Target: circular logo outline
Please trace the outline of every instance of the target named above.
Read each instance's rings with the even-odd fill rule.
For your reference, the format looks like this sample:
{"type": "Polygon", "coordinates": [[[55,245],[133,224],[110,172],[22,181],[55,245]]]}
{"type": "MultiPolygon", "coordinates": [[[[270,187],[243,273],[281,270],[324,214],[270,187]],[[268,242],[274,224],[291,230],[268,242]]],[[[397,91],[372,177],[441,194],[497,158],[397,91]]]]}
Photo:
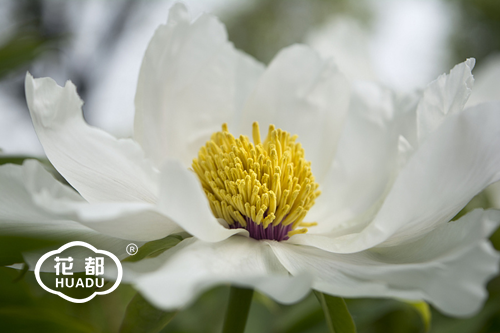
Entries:
{"type": "Polygon", "coordinates": [[[91,300],[97,295],[102,295],[109,294],[117,288],[121,282],[123,275],[123,269],[120,260],[112,253],[108,251],[103,250],[99,250],[93,246],[85,242],[79,241],[72,241],[60,247],[59,249],[51,251],[43,255],[38,261],[35,267],[35,271],[34,271],[36,279],[40,286],[47,291],[53,294],[55,294],[71,302],[76,303],[83,303],[87,302],[91,300]],[[80,246],[85,247],[91,250],[95,253],[104,254],[108,256],[115,262],[117,266],[118,274],[117,278],[113,286],[109,289],[105,291],[100,292],[96,291],[91,295],[83,299],[79,299],[68,296],[61,292],[53,290],[47,287],[42,281],[40,277],[40,270],[42,265],[48,257],[62,252],[67,249],[76,246],[80,246]]]}

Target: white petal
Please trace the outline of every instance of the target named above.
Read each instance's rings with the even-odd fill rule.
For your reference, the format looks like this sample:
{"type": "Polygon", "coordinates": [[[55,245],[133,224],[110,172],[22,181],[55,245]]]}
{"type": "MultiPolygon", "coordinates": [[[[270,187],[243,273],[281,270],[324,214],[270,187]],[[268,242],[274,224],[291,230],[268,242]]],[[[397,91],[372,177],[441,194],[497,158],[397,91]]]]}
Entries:
{"type": "Polygon", "coordinates": [[[26,160],[23,166],[7,164],[0,167],[0,205],[0,228],[2,234],[14,234],[21,233],[27,235],[31,235],[45,237],[57,237],[72,233],[73,230],[80,231],[80,230],[91,231],[87,228],[71,221],[57,221],[53,220],[53,215],[45,211],[42,207],[38,207],[33,201],[32,192],[45,191],[54,198],[67,198],[76,201],[85,201],[77,193],[68,187],[58,182],[46,171],[42,167],[39,162],[32,160],[26,160]]]}
{"type": "Polygon", "coordinates": [[[217,243],[207,243],[193,238],[185,240],[175,247],[155,258],[135,263],[124,263],[124,281],[133,283],[138,290],[150,301],[155,305],[164,309],[178,308],[184,306],[193,300],[204,291],[214,286],[229,283],[236,286],[253,288],[268,295],[281,303],[293,303],[304,297],[310,291],[311,281],[309,275],[301,274],[295,277],[290,276],[276,258],[266,242],[262,242],[246,237],[236,236],[217,243]]]}
{"type": "Polygon", "coordinates": [[[401,117],[405,108],[392,91],[376,84],[368,83],[357,83],[354,87],[344,130],[340,139],[333,166],[328,170],[327,177],[320,183],[322,193],[309,213],[306,219],[320,222],[318,228],[311,229],[311,232],[319,233],[331,230],[332,228],[343,229],[347,226],[351,227],[355,224],[361,225],[370,220],[380,207],[382,201],[393,182],[398,170],[398,138],[401,133],[401,117]]]}
{"type": "Polygon", "coordinates": [[[438,225],[447,222],[455,215],[478,193],[488,185],[500,179],[500,131],[498,125],[500,121],[500,103],[480,104],[450,117],[433,133],[427,138],[400,173],[374,220],[362,231],[333,239],[334,235],[296,235],[290,239],[296,243],[316,246],[328,251],[346,253],[364,250],[386,241],[385,245],[394,245],[412,239],[417,238],[433,229],[438,225]]]}
{"type": "Polygon", "coordinates": [[[353,92],[346,127],[340,141],[334,163],[322,185],[322,194],[309,214],[308,219],[322,221],[316,232],[332,231],[332,226],[342,232],[360,230],[371,220],[381,206],[397,175],[427,136],[438,128],[446,117],[462,110],[473,82],[471,71],[475,60],[471,59],[457,66],[447,75],[443,75],[429,85],[424,91],[405,95],[399,95],[381,86],[367,83],[357,83],[353,92]]]}
{"type": "Polygon", "coordinates": [[[391,297],[416,300],[424,299],[445,313],[458,316],[470,315],[478,311],[487,297],[485,287],[486,281],[497,273],[500,256],[492,247],[487,238],[499,224],[500,212],[476,210],[457,221],[443,225],[418,241],[398,246],[385,248],[377,248],[354,254],[334,254],[311,247],[297,246],[284,243],[270,243],[282,264],[294,275],[306,271],[315,276],[313,287],[325,293],[346,297],[391,297]]]}
{"type": "Polygon", "coordinates": [[[171,234],[183,231],[184,230],[169,218],[159,212],[156,206],[145,203],[98,203],[94,204],[84,203],[77,203],[65,200],[53,201],[47,197],[42,195],[35,198],[36,203],[41,206],[62,218],[77,221],[82,224],[105,235],[123,239],[142,241],[149,241],[159,239],[167,236],[171,234]]]}
{"type": "Polygon", "coordinates": [[[443,74],[437,79],[428,85],[423,94],[423,97],[418,106],[417,111],[417,119],[418,137],[420,143],[441,124],[446,116],[461,111],[464,107],[471,93],[474,80],[471,72],[475,64],[475,59],[471,58],[466,61],[455,66],[448,75],[443,74]]]}
{"type": "Polygon", "coordinates": [[[97,232],[104,235],[122,239],[138,241],[148,241],[158,239],[183,230],[180,227],[165,216],[158,212],[156,206],[146,203],[100,203],[92,204],[87,202],[74,191],[55,180],[37,161],[29,160],[22,167],[9,165],[0,168],[2,177],[0,194],[2,201],[0,208],[0,228],[5,233],[16,233],[48,237],[71,235],[70,230],[82,230],[93,235],[97,232]]]}
{"type": "Polygon", "coordinates": [[[72,186],[79,191],[82,196],[90,202],[99,201],[132,201],[155,202],[157,194],[156,173],[151,165],[144,157],[140,147],[133,141],[129,139],[118,140],[105,132],[87,125],[83,119],[81,110],[82,102],[77,93],[74,85],[68,81],[64,87],[60,87],[50,78],[33,79],[31,75],[27,74],[25,84],[27,101],[35,129],[47,156],[55,167],[72,186]]]}
{"type": "Polygon", "coordinates": [[[172,159],[168,159],[162,168],[161,177],[161,193],[159,201],[159,207],[162,212],[169,217],[179,225],[186,231],[198,238],[208,242],[215,242],[223,240],[235,234],[249,235],[247,231],[243,229],[227,229],[220,224],[211,211],[209,204],[208,199],[203,191],[201,184],[194,173],[186,168],[181,162],[172,159]]]}
{"type": "Polygon", "coordinates": [[[391,235],[385,244],[394,244],[419,237],[440,224],[448,221],[455,215],[477,194],[489,185],[500,180],[500,134],[498,127],[500,120],[500,103],[478,105],[444,122],[436,132],[428,138],[429,144],[424,143],[410,160],[408,164],[400,174],[383,207],[379,212],[374,224],[382,225],[384,220],[398,220],[405,223],[399,223],[397,232],[391,235]]]}
{"type": "MultiPolygon", "coordinates": [[[[0,167],[0,218],[0,235],[12,235],[33,237],[65,241],[74,241],[78,240],[87,242],[101,249],[110,251],[122,258],[126,256],[126,247],[129,241],[107,236],[97,232],[79,223],[60,216],[49,211],[35,202],[34,197],[41,193],[55,201],[65,200],[82,203],[85,201],[75,191],[57,181],[43,168],[39,162],[32,160],[28,160],[21,166],[8,164],[0,167]]],[[[24,255],[27,262],[35,264],[38,259],[44,253],[33,253],[24,255]]]]}
{"type": "Polygon", "coordinates": [[[299,136],[298,140],[305,149],[307,159],[311,161],[313,172],[317,180],[321,180],[332,162],[343,125],[349,101],[349,84],[345,78],[331,61],[324,61],[310,48],[300,45],[294,45],[283,50],[277,55],[259,81],[255,90],[246,104],[240,128],[241,133],[250,134],[252,122],[258,121],[264,131],[263,136],[267,134],[267,126],[273,124],[286,131],[299,136]]]}
{"type": "Polygon", "coordinates": [[[244,54],[235,50],[232,44],[228,42],[225,27],[215,16],[204,14],[191,24],[186,8],[181,4],[176,4],[171,8],[167,24],[158,27],[148,47],[141,67],[135,101],[136,111],[134,129],[134,137],[142,146],[148,155],[158,166],[167,157],[179,158],[188,167],[199,150],[210,137],[213,132],[219,131],[224,122],[232,123],[240,110],[245,99],[263,70],[263,66],[244,54]]]}

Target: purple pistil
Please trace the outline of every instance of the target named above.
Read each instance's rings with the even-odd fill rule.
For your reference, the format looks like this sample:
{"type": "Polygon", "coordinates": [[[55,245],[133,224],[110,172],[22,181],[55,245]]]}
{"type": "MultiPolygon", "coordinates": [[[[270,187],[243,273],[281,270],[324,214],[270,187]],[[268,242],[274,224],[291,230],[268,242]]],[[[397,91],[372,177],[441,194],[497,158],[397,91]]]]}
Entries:
{"type": "Polygon", "coordinates": [[[229,227],[232,229],[240,228],[245,229],[249,232],[250,237],[259,240],[267,239],[270,240],[283,241],[289,239],[288,234],[292,229],[293,223],[284,226],[280,223],[275,226],[271,223],[267,228],[264,228],[263,224],[258,224],[254,222],[251,218],[244,216],[246,220],[246,227],[243,227],[239,222],[235,222],[229,227]]]}

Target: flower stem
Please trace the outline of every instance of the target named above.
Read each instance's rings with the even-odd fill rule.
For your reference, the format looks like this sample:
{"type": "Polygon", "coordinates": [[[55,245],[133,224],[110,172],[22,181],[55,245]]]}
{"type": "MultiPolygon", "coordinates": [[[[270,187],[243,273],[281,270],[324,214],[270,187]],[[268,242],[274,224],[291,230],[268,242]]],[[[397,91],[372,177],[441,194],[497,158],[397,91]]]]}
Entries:
{"type": "Polygon", "coordinates": [[[232,286],[230,290],[229,300],[227,309],[222,333],[242,333],[244,332],[253,295],[253,289],[249,289],[236,287],[232,286]]]}

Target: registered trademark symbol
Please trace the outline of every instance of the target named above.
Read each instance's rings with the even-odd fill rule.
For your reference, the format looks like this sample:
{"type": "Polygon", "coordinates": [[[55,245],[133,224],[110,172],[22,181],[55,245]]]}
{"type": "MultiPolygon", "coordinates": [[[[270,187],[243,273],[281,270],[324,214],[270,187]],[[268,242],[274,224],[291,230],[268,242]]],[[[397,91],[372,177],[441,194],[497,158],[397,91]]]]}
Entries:
{"type": "Polygon", "coordinates": [[[126,248],[126,252],[130,255],[133,255],[137,254],[138,250],[138,246],[136,244],[132,243],[131,243],[129,244],[128,244],[126,248]]]}

